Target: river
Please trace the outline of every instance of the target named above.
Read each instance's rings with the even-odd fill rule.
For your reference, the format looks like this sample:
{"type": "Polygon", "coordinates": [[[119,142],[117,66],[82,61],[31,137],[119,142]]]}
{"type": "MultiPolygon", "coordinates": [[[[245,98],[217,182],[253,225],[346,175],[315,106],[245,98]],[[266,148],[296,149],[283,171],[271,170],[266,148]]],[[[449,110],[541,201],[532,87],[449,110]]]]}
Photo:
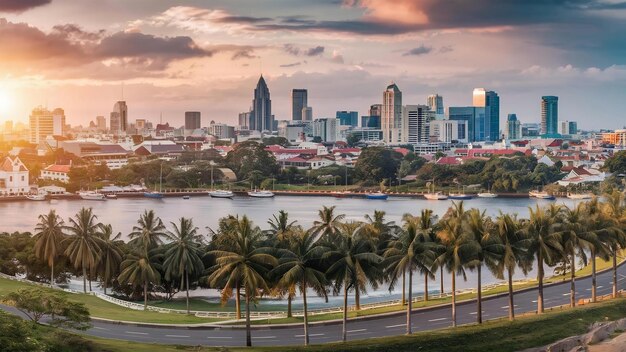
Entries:
{"type": "MultiPolygon", "coordinates": [[[[33,201],[0,202],[1,232],[26,231],[33,231],[38,215],[46,213],[52,208],[66,220],[84,207],[92,207],[100,222],[111,224],[115,232],[122,232],[125,240],[142,212],[146,209],[152,209],[164,222],[168,228],[181,217],[191,217],[200,231],[208,236],[208,228],[216,228],[219,218],[229,215],[246,215],[256,224],[265,229],[269,218],[280,210],[288,211],[290,220],[297,220],[300,225],[308,228],[317,218],[319,209],[323,206],[337,206],[336,214],[345,214],[347,220],[363,220],[365,214],[371,214],[376,210],[386,210],[388,220],[400,222],[404,213],[419,214],[422,209],[432,209],[436,215],[443,216],[451,205],[451,201],[430,201],[422,199],[400,198],[391,197],[387,200],[369,200],[361,198],[309,197],[297,196],[279,196],[267,199],[242,197],[236,197],[232,199],[217,199],[206,196],[193,196],[189,199],[175,198],[154,199],[140,198],[122,198],[104,201],[66,200],[58,200],[41,202],[33,201]]],[[[554,202],[571,206],[579,202],[563,198],[553,201],[524,198],[476,198],[465,202],[466,209],[477,208],[486,211],[487,215],[496,217],[500,211],[507,213],[515,213],[522,217],[528,217],[529,208],[538,204],[543,206],[554,202]]],[[[398,298],[400,286],[391,294],[387,287],[382,287],[362,296],[362,303],[398,298]]],[[[461,289],[475,287],[475,274],[468,271],[468,281],[457,280],[457,287],[461,289]]],[[[424,291],[423,278],[417,276],[414,280],[414,292],[419,295],[424,291]]],[[[499,281],[490,273],[483,269],[483,285],[499,281]]],[[[193,295],[202,296],[215,296],[214,290],[199,290],[193,295]]],[[[429,290],[439,290],[438,274],[436,280],[429,280],[429,290]]],[[[322,300],[313,298],[312,307],[328,306],[322,300]]],[[[450,278],[448,273],[444,277],[444,288],[448,289],[450,278]]],[[[339,305],[341,299],[332,297],[329,305],[339,305]]],[[[523,274],[519,270],[514,278],[523,279],[523,274]]],[[[284,303],[270,300],[268,304],[282,304],[284,303]]],[[[532,279],[536,275],[534,271],[527,276],[532,279]]]]}

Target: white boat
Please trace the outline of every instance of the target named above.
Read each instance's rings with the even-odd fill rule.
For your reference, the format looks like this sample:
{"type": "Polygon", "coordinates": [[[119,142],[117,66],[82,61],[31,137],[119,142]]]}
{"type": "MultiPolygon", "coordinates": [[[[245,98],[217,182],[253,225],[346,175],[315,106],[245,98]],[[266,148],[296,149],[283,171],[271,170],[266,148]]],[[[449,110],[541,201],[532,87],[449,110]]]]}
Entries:
{"type": "Polygon", "coordinates": [[[118,198],[116,194],[107,194],[106,197],[108,199],[116,199],[118,198]]]}
{"type": "Polygon", "coordinates": [[[161,162],[160,170],[159,187],[159,191],[153,190],[155,191],[145,191],[144,193],[144,197],[155,199],[162,199],[164,196],[162,192],[162,167],[162,163],[161,162]]]}
{"type": "Polygon", "coordinates": [[[84,200],[94,200],[99,201],[106,200],[105,195],[94,191],[81,191],[83,192],[79,192],[79,196],[84,200]]]}
{"type": "Polygon", "coordinates": [[[38,193],[40,194],[30,194],[25,197],[29,200],[36,201],[45,201],[46,199],[46,194],[38,193]]]}
{"type": "Polygon", "coordinates": [[[460,200],[468,200],[473,198],[472,196],[464,193],[450,193],[448,197],[449,199],[460,200]]]}
{"type": "Polygon", "coordinates": [[[481,198],[494,198],[498,197],[498,195],[489,191],[490,192],[482,192],[477,194],[478,197],[481,198]]]}
{"type": "Polygon", "coordinates": [[[231,191],[227,190],[213,190],[208,192],[208,194],[213,198],[232,198],[234,195],[235,194],[231,191]]]}
{"type": "Polygon", "coordinates": [[[259,190],[261,191],[256,190],[254,191],[252,191],[248,192],[248,196],[258,198],[270,198],[275,196],[275,194],[273,192],[265,190],[259,190]]]}
{"type": "Polygon", "coordinates": [[[448,196],[440,192],[435,192],[437,193],[428,193],[424,194],[424,197],[428,200],[447,200],[448,198],[448,196]]]}
{"type": "Polygon", "coordinates": [[[530,197],[534,198],[550,200],[554,200],[555,198],[555,197],[547,192],[543,191],[530,191],[529,194],[530,197]]]}
{"type": "Polygon", "coordinates": [[[568,193],[567,196],[567,198],[577,200],[581,200],[592,199],[594,195],[590,193],[568,193]]]}

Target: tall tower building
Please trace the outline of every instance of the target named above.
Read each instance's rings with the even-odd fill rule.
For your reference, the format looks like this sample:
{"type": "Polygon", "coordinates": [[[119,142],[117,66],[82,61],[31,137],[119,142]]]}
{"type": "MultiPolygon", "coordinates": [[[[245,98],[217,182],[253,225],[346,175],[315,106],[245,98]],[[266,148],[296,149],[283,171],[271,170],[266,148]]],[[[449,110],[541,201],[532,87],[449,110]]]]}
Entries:
{"type": "Polygon", "coordinates": [[[406,142],[414,145],[419,144],[424,144],[429,143],[430,137],[430,129],[431,111],[429,107],[425,105],[407,105],[403,107],[403,120],[406,121],[407,128],[406,129],[406,142]]]}
{"type": "Polygon", "coordinates": [[[399,89],[396,84],[390,84],[383,93],[383,102],[381,110],[381,126],[383,133],[383,141],[386,143],[401,143],[403,140],[402,131],[403,127],[402,116],[402,93],[399,89]]]}
{"type": "Polygon", "coordinates": [[[291,97],[292,99],[292,120],[296,121],[297,120],[304,120],[302,113],[304,108],[308,106],[308,93],[307,89],[293,89],[291,97]]]}
{"type": "Polygon", "coordinates": [[[96,126],[99,131],[106,131],[106,120],[104,116],[96,116],[96,126]]]}
{"type": "Polygon", "coordinates": [[[249,127],[250,130],[265,131],[273,131],[274,119],[271,110],[271,105],[270,92],[263,76],[261,76],[254,91],[254,97],[252,106],[250,126],[249,127]]]}
{"type": "Polygon", "coordinates": [[[302,108],[302,120],[305,121],[312,121],[313,119],[313,112],[312,107],[307,107],[309,106],[302,108]]]}
{"type": "Polygon", "coordinates": [[[114,104],[113,111],[110,116],[111,133],[115,133],[126,132],[128,125],[128,108],[125,101],[119,101],[114,104]]]}
{"type": "Polygon", "coordinates": [[[558,96],[542,96],[541,101],[541,135],[551,135],[558,134],[558,96]]]}
{"type": "Polygon", "coordinates": [[[30,142],[37,144],[44,140],[49,136],[60,136],[64,135],[65,129],[65,117],[64,110],[60,108],[56,108],[52,112],[40,106],[34,109],[31,114],[29,119],[30,135],[30,142]]]}
{"type": "Polygon", "coordinates": [[[189,111],[185,112],[185,130],[191,130],[200,129],[201,127],[201,112],[195,111],[189,111]]]}
{"type": "Polygon", "coordinates": [[[521,123],[517,118],[516,114],[508,114],[506,125],[506,133],[507,139],[512,140],[516,140],[521,138],[521,123]]]}
{"type": "Polygon", "coordinates": [[[439,115],[443,115],[444,113],[443,97],[438,94],[432,94],[434,95],[429,95],[427,100],[427,104],[431,111],[435,112],[435,114],[439,115]]]}
{"type": "Polygon", "coordinates": [[[483,88],[475,88],[473,92],[473,107],[485,107],[485,114],[484,125],[479,127],[482,133],[485,141],[496,141],[500,139],[499,108],[500,103],[498,94],[493,91],[487,91],[483,88]]]}

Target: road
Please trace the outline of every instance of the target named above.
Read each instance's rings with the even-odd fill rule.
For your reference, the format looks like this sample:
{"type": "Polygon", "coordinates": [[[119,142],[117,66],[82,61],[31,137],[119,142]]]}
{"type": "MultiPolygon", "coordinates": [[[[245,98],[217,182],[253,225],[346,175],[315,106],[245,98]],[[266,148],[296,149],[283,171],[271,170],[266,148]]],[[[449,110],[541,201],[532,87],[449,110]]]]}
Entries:
{"type": "MultiPolygon", "coordinates": [[[[90,335],[107,338],[150,343],[219,346],[245,346],[245,329],[207,327],[193,328],[153,327],[125,325],[98,321],[94,321],[91,329],[85,332],[90,335]]],[[[400,314],[363,320],[348,321],[348,340],[355,340],[404,334],[406,329],[406,315],[400,314]]],[[[254,346],[299,345],[303,343],[303,326],[285,328],[266,328],[260,327],[252,329],[252,342],[254,346]]],[[[412,325],[413,331],[419,331],[439,329],[451,326],[451,307],[448,305],[426,310],[418,310],[413,313],[412,325]]],[[[341,322],[322,325],[310,325],[310,343],[317,344],[341,341],[341,322]]],[[[497,319],[508,316],[508,296],[483,298],[483,320],[497,319]]],[[[569,281],[544,288],[545,308],[569,304],[569,281]]],[[[537,306],[537,289],[515,293],[515,312],[518,314],[535,311],[537,306]]],[[[476,301],[457,305],[457,321],[459,325],[476,322],[476,301]]],[[[612,271],[607,271],[597,276],[598,287],[597,294],[601,296],[612,292],[612,271]]],[[[591,294],[591,278],[584,278],[576,281],[576,299],[589,298],[591,294]]],[[[626,277],[626,265],[621,265],[618,269],[618,289],[623,288],[626,277]]],[[[0,307],[13,312],[16,311],[9,307],[0,307]]]]}

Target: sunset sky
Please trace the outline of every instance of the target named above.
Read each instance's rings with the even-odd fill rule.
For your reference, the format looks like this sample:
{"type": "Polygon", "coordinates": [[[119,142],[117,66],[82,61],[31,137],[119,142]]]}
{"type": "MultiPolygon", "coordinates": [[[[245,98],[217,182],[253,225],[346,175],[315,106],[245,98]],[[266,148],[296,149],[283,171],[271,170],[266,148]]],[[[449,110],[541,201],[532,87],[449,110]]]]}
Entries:
{"type": "Polygon", "coordinates": [[[581,128],[617,128],[626,125],[626,2],[615,0],[221,0],[190,1],[138,0],[0,0],[0,121],[8,119],[27,121],[30,110],[38,104],[64,108],[70,124],[86,124],[97,115],[107,116],[123,92],[129,107],[129,121],[144,117],[157,123],[161,111],[165,120],[181,125],[185,110],[201,110],[205,126],[211,120],[235,124],[238,112],[249,110],[254,87],[261,71],[269,84],[276,119],[290,119],[290,89],[307,87],[314,117],[333,117],[336,110],[355,110],[365,115],[370,104],[382,103],[382,90],[393,80],[404,93],[404,104],[424,104],[429,93],[443,94],[445,106],[470,106],[473,87],[484,87],[500,93],[502,124],[508,113],[516,113],[523,122],[538,122],[541,95],[559,95],[560,120],[576,120],[581,128]]]}

